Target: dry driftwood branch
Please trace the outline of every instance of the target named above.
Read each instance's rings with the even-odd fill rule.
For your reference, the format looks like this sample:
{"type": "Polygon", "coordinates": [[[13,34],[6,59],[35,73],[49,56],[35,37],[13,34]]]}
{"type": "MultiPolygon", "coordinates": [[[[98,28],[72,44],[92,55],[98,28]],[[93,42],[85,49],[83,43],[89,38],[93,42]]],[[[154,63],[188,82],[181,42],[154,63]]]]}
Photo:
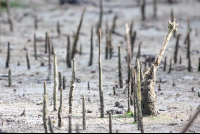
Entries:
{"type": "Polygon", "coordinates": [[[200,105],[197,109],[197,110],[193,116],[184,128],[181,132],[181,133],[185,133],[191,125],[193,122],[197,117],[200,112],[200,105]]]}
{"type": "Polygon", "coordinates": [[[154,63],[154,64],[151,65],[151,67],[143,76],[141,91],[142,97],[142,111],[143,115],[155,115],[157,114],[156,105],[156,96],[154,88],[156,81],[156,72],[158,68],[165,50],[173,32],[177,30],[178,26],[178,23],[175,22],[175,18],[173,22],[169,21],[168,26],[168,32],[164,40],[164,42],[156,59],[154,63]]]}

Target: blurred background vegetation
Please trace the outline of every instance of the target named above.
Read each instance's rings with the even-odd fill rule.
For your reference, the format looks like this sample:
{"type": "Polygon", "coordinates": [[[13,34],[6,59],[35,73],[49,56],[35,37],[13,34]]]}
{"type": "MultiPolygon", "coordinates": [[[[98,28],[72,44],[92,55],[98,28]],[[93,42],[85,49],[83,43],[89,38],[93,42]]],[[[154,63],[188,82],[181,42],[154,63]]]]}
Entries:
{"type": "MultiPolygon", "coordinates": [[[[26,3],[23,2],[25,1],[19,0],[9,0],[10,4],[11,9],[12,8],[15,8],[20,7],[21,8],[26,7],[26,3]]],[[[6,9],[6,0],[0,0],[1,4],[0,2],[1,10],[5,11],[6,9]]]]}

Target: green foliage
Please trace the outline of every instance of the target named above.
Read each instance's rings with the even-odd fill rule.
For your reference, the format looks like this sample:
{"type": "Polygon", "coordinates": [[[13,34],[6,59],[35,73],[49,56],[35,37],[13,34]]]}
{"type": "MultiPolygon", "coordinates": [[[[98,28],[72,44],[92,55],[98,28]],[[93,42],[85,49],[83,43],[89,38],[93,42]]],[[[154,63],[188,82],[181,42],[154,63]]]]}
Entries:
{"type": "Polygon", "coordinates": [[[130,111],[126,113],[126,116],[130,116],[133,117],[131,116],[135,114],[131,111],[130,111]]]}
{"type": "Polygon", "coordinates": [[[130,111],[126,113],[126,115],[119,116],[121,115],[117,116],[112,116],[112,118],[133,118],[132,114],[133,115],[135,114],[131,111],[130,111]]]}
{"type": "MultiPolygon", "coordinates": [[[[22,8],[26,6],[25,5],[21,0],[11,0],[9,1],[10,3],[10,8],[14,8],[18,7],[22,8]]],[[[0,4],[0,5],[2,8],[2,10],[5,10],[7,5],[6,4],[6,0],[2,0],[0,4]]]]}
{"type": "Polygon", "coordinates": [[[158,118],[150,118],[150,120],[159,120],[161,118],[156,117],[158,118]]]}
{"type": "Polygon", "coordinates": [[[112,118],[132,118],[132,117],[125,115],[123,116],[112,116],[112,118]]]}
{"type": "Polygon", "coordinates": [[[3,7],[6,7],[6,1],[4,0],[2,0],[0,4],[2,8],[3,7]]]}
{"type": "Polygon", "coordinates": [[[172,119],[167,118],[169,117],[165,117],[168,115],[163,114],[165,115],[160,115],[163,117],[152,117],[148,119],[155,121],[156,120],[160,120],[171,121],[172,119]]]}
{"type": "Polygon", "coordinates": [[[130,124],[138,124],[138,122],[133,122],[130,124]]]}

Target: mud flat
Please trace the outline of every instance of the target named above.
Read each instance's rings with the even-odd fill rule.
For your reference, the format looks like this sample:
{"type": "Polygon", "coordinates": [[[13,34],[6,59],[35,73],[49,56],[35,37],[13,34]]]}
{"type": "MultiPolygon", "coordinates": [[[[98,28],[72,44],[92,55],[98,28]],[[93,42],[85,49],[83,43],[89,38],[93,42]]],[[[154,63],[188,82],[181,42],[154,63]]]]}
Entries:
{"type": "MultiPolygon", "coordinates": [[[[70,36],[72,50],[73,36],[77,30],[83,9],[86,8],[77,46],[77,52],[74,58],[76,59],[76,73],[74,94],[73,99],[72,128],[72,132],[76,132],[76,127],[78,123],[80,133],[103,132],[109,132],[109,114],[105,111],[113,110],[119,112],[112,115],[112,131],[126,133],[141,132],[137,128],[137,123],[134,122],[134,118],[126,114],[128,107],[127,97],[128,90],[123,94],[124,89],[126,88],[127,72],[127,63],[125,58],[127,55],[125,33],[125,23],[129,24],[134,20],[133,31],[137,31],[132,61],[131,63],[134,68],[139,44],[142,42],[140,59],[144,70],[145,57],[156,58],[167,32],[168,21],[171,20],[171,11],[173,8],[174,16],[179,26],[176,35],[180,34],[178,53],[178,60],[176,64],[174,62],[174,54],[176,42],[176,38],[172,36],[166,49],[156,76],[155,92],[157,97],[157,102],[156,106],[159,114],[156,116],[143,116],[144,132],[180,132],[196,110],[200,103],[200,98],[198,95],[200,88],[199,84],[200,80],[198,69],[200,54],[199,40],[200,26],[200,1],[178,0],[174,4],[170,4],[165,0],[159,0],[157,3],[157,17],[153,19],[153,1],[147,0],[145,9],[146,15],[146,20],[142,22],[140,6],[137,5],[137,1],[127,0],[123,2],[120,0],[103,0],[102,36],[101,45],[102,77],[104,100],[104,118],[100,118],[99,79],[98,54],[99,50],[98,45],[98,37],[96,33],[97,24],[99,20],[99,1],[93,0],[84,0],[78,5],[70,5],[68,4],[60,6],[57,1],[53,0],[20,0],[21,6],[11,6],[10,13],[13,20],[13,32],[10,32],[10,28],[8,22],[7,12],[3,8],[0,19],[1,25],[0,66],[0,123],[0,130],[4,132],[28,132],[43,133],[44,131],[42,112],[43,107],[44,81],[47,81],[47,109],[55,132],[68,132],[69,101],[69,97],[72,75],[72,68],[67,67],[66,61],[67,43],[67,36],[70,36]],[[66,87],[63,91],[62,119],[63,125],[60,129],[58,126],[58,111],[54,111],[53,106],[53,89],[54,85],[53,76],[53,55],[51,55],[51,80],[47,79],[49,72],[49,68],[48,53],[45,53],[45,33],[48,32],[51,42],[57,55],[58,72],[62,73],[66,80],[66,87]],[[117,14],[116,26],[115,30],[117,34],[112,34],[112,42],[113,50],[112,58],[105,59],[106,35],[106,21],[107,19],[109,28],[111,28],[115,14],[117,14]],[[184,42],[188,29],[188,19],[189,17],[191,30],[190,35],[191,46],[190,47],[192,72],[188,72],[187,46],[184,42]],[[119,88],[118,69],[118,45],[121,45],[121,55],[123,84],[123,88],[119,88]],[[82,96],[85,95],[86,117],[86,130],[83,130],[82,123],[82,96]],[[88,67],[90,56],[90,38],[92,25],[93,27],[93,65],[88,67]],[[7,50],[7,45],[10,41],[10,55],[9,68],[6,68],[7,50]],[[36,36],[37,50],[37,60],[35,60],[33,36],[34,32],[36,36]],[[8,72],[11,68],[12,86],[8,88],[8,72]],[[38,28],[34,29],[34,16],[37,15],[38,24],[38,28]],[[26,52],[28,52],[30,64],[30,69],[27,68],[26,52]],[[60,35],[58,35],[56,27],[58,20],[60,25],[60,35]],[[166,71],[163,71],[165,57],[167,57],[167,62],[166,71]],[[114,107],[117,100],[123,107],[114,107]],[[170,61],[172,59],[171,73],[168,73],[170,61]],[[116,95],[113,95],[113,86],[118,85],[116,88],[116,95]],[[82,43],[82,55],[79,54],[82,43]],[[21,115],[25,108],[25,117],[21,115]],[[178,63],[181,56],[182,64],[178,63]],[[88,89],[88,83],[89,81],[90,89],[88,89]],[[161,91],[158,90],[160,84],[161,91]]],[[[187,132],[200,132],[200,118],[198,117],[187,132]]],[[[57,102],[59,107],[60,99],[60,91],[58,91],[57,102]]],[[[9,2],[13,3],[16,1],[12,0],[9,2]]],[[[130,106],[132,112],[134,107],[130,106]]]]}

